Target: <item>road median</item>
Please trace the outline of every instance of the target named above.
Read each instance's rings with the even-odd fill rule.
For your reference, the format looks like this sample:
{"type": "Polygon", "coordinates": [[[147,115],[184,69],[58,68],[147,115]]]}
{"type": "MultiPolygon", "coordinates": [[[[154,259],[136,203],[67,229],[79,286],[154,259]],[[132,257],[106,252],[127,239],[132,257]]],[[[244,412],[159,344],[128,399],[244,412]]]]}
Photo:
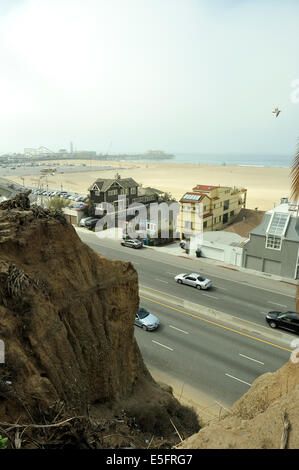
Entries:
{"type": "Polygon", "coordinates": [[[239,330],[243,333],[257,336],[258,339],[265,338],[282,342],[290,347],[291,343],[295,336],[281,331],[271,329],[270,327],[259,325],[253,322],[239,318],[235,316],[227,314],[187,300],[150,288],[146,286],[140,285],[139,290],[141,296],[147,296],[157,300],[161,303],[168,303],[172,306],[181,308],[192,313],[203,316],[210,320],[215,321],[217,320],[239,330]]]}

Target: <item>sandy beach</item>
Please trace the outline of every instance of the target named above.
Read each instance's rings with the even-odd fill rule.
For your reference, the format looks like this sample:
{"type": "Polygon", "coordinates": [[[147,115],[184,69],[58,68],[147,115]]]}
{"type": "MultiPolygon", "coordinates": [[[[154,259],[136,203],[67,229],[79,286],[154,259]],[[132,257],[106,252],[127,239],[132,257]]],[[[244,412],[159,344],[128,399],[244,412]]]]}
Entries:
{"type": "MultiPolygon", "coordinates": [[[[191,190],[196,184],[211,185],[221,185],[243,187],[247,188],[247,202],[246,207],[250,209],[268,210],[279,204],[281,197],[290,197],[290,170],[286,168],[252,167],[234,166],[222,166],[191,164],[182,164],[155,162],[149,162],[97,161],[96,164],[100,166],[110,166],[114,169],[99,171],[83,171],[79,173],[67,173],[47,176],[48,188],[60,189],[62,184],[63,189],[80,193],[86,193],[90,185],[98,178],[113,178],[118,170],[122,178],[131,177],[144,186],[150,186],[171,193],[178,201],[184,193],[191,190]]],[[[35,186],[37,175],[25,175],[24,184],[30,186],[35,186]]],[[[67,161],[76,165],[86,164],[85,170],[91,165],[91,161],[72,161],[67,161]]],[[[20,177],[9,178],[20,183],[20,177]]],[[[48,163],[50,168],[55,168],[53,161],[48,163]]],[[[43,180],[45,185],[45,177],[43,180]]]]}

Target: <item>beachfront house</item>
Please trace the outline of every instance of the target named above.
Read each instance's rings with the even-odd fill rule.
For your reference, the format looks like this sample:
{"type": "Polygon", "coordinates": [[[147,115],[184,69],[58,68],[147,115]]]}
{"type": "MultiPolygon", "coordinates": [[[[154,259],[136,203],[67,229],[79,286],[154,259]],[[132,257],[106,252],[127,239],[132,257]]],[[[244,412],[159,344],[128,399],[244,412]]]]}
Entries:
{"type": "Polygon", "coordinates": [[[180,205],[180,233],[182,239],[186,238],[194,231],[198,233],[202,230],[206,231],[223,230],[226,226],[234,221],[242,208],[245,208],[246,200],[247,190],[243,188],[218,186],[197,185],[190,192],[186,192],[179,201],[180,205]],[[202,219],[198,217],[198,204],[201,204],[202,214],[202,219]]]}
{"type": "Polygon", "coordinates": [[[154,202],[158,202],[161,191],[150,188],[144,188],[140,185],[132,178],[123,178],[118,174],[116,174],[115,178],[109,179],[98,179],[89,187],[90,199],[95,206],[105,202],[112,204],[116,213],[118,210],[118,200],[119,196],[126,196],[126,204],[126,208],[122,207],[122,210],[126,209],[130,205],[134,203],[142,203],[146,205],[154,202]]]}
{"type": "Polygon", "coordinates": [[[283,198],[280,205],[266,212],[260,225],[250,232],[250,237],[244,246],[243,266],[254,270],[293,279],[299,279],[299,202],[291,203],[285,198],[283,198]]]}

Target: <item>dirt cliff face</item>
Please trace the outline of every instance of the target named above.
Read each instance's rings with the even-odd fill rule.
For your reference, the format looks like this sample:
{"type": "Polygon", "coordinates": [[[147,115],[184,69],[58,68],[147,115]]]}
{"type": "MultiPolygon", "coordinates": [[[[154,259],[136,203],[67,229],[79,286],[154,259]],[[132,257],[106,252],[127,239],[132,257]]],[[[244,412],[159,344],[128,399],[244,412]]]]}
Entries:
{"type": "MultiPolygon", "coordinates": [[[[0,337],[5,343],[5,364],[0,364],[0,422],[40,422],[42,415],[47,416],[55,404],[63,403],[65,416],[86,415],[93,406],[103,407],[103,413],[112,408],[112,403],[122,403],[124,413],[124,403],[131,403],[135,411],[135,418],[138,422],[138,391],[143,390],[147,397],[154,397],[157,403],[164,408],[181,409],[171,393],[156,384],[145,367],[134,337],[134,317],[139,304],[137,273],[130,263],[106,260],[80,241],[73,227],[67,223],[60,212],[52,213],[35,206],[29,207],[27,195],[23,195],[0,205],[0,337]]],[[[145,398],[139,409],[153,405],[145,398]]],[[[172,434],[175,430],[169,422],[172,434]]]]}
{"type": "Polygon", "coordinates": [[[262,449],[299,448],[299,363],[290,361],[275,373],[266,373],[255,380],[249,391],[238,400],[227,414],[220,421],[216,421],[203,428],[196,434],[184,441],[178,448],[207,449],[262,449]]]}

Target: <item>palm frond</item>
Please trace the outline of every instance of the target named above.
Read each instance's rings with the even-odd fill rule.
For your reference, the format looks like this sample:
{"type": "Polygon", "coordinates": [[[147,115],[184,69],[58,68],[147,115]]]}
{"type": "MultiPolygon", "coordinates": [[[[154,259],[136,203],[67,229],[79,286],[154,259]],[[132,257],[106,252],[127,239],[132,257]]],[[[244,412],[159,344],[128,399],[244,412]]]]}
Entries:
{"type": "Polygon", "coordinates": [[[291,175],[291,198],[294,202],[295,201],[299,200],[299,142],[297,146],[297,151],[292,164],[291,175]]]}

